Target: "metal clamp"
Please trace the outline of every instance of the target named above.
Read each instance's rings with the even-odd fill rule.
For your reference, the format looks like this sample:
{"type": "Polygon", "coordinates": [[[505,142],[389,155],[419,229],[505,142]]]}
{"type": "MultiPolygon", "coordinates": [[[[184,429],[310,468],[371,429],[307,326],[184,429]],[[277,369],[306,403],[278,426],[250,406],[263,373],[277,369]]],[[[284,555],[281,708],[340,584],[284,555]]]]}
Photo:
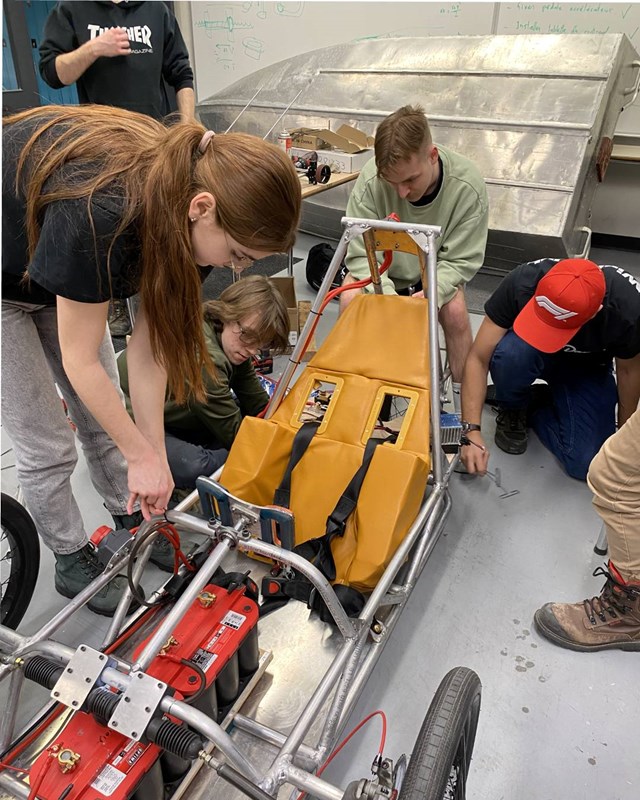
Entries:
{"type": "Polygon", "coordinates": [[[640,60],[635,60],[631,63],[631,67],[638,70],[635,83],[633,86],[623,90],[623,95],[627,95],[631,94],[632,96],[630,100],[622,106],[621,110],[623,111],[635,101],[640,91],[640,60]]]}
{"type": "Polygon", "coordinates": [[[51,696],[54,700],[74,709],[80,708],[84,703],[88,695],[98,681],[103,670],[108,664],[108,656],[86,645],[81,644],[69,661],[62,674],[51,691],[51,696]]]}
{"type": "Polygon", "coordinates": [[[588,258],[589,253],[591,244],[592,233],[592,229],[587,226],[583,226],[578,229],[586,234],[586,238],[584,247],[582,251],[575,254],[575,258],[580,259],[584,259],[588,258]]]}
{"type": "Polygon", "coordinates": [[[167,684],[143,672],[132,673],[130,683],[120,702],[116,706],[113,713],[108,722],[108,727],[131,739],[139,741],[157,710],[167,690],[167,684]]]}

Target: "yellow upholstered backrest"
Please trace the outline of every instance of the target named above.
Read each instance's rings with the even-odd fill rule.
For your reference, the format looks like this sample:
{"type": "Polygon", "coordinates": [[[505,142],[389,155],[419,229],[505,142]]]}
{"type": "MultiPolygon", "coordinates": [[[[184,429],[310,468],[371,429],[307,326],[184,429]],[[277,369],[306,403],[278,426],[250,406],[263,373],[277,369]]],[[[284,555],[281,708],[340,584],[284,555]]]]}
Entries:
{"type": "Polygon", "coordinates": [[[386,394],[399,394],[410,399],[397,442],[377,446],[360,494],[356,512],[350,516],[344,537],[335,540],[332,546],[338,574],[336,580],[364,590],[372,588],[414,519],[422,501],[429,470],[429,372],[427,304],[424,300],[400,296],[364,295],[353,300],[270,420],[245,417],[219,480],[234,495],[258,505],[270,505],[288,463],[294,436],[302,424],[300,416],[311,391],[319,385],[335,385],[325,417],[292,475],[290,507],[295,516],[296,544],[324,535],[326,519],[362,462],[364,449],[386,394]]]}

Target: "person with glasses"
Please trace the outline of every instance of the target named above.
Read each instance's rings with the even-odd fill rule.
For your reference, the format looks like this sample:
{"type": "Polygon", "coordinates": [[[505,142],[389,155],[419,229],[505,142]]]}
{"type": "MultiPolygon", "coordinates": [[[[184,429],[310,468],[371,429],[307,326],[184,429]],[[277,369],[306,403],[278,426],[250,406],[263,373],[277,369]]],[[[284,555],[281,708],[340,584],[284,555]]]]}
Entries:
{"type": "MultiPolygon", "coordinates": [[[[245,415],[256,415],[264,409],[269,399],[256,374],[251,358],[262,349],[269,349],[275,353],[282,352],[288,343],[289,321],[285,300],[273,283],[262,275],[244,277],[225,289],[218,299],[204,302],[204,335],[209,355],[216,368],[215,377],[203,372],[205,396],[203,400],[190,399],[184,404],[170,396],[164,407],[165,441],[169,465],[176,488],[192,491],[198,476],[211,474],[222,465],[245,415]]],[[[126,350],[117,360],[121,384],[130,410],[130,380],[126,350]]],[[[172,569],[174,554],[170,552],[170,565],[172,569]]]]}
{"type": "MultiPolygon", "coordinates": [[[[74,597],[100,573],[70,482],[77,458],[73,432],[67,422],[55,386],[60,387],[84,451],[92,481],[118,526],[131,527],[138,508],[146,519],[165,512],[174,487],[164,442],[163,407],[167,389],[179,404],[206,399],[205,375],[217,375],[203,332],[201,283],[203,271],[290,250],[293,245],[301,207],[300,181],[285,152],[255,136],[238,133],[215,135],[196,121],[180,121],[169,127],[150,117],[112,106],[43,106],[3,119],[2,362],[2,423],[14,447],[18,479],[42,540],[55,553],[55,589],[65,597],[74,597]],[[108,301],[138,294],[141,300],[128,349],[133,420],[127,412],[120,392],[114,351],[107,329],[108,301]]],[[[91,611],[111,615],[127,582],[118,576],[88,603],[91,611]]]]}

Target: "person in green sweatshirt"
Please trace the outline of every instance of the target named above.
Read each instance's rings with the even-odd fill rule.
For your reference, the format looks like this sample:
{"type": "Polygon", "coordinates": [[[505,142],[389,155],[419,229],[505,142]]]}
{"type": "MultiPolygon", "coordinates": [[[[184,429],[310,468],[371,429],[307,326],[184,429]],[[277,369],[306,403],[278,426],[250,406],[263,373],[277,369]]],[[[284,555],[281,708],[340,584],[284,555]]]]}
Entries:
{"type": "MultiPolygon", "coordinates": [[[[164,409],[165,439],[168,462],[177,489],[193,489],[198,476],[211,474],[222,465],[245,415],[256,415],[264,409],[269,399],[257,376],[251,359],[259,350],[268,348],[277,353],[283,351],[288,342],[289,321],[285,301],[273,283],[263,276],[256,275],[243,278],[225,289],[218,299],[204,302],[204,332],[207,349],[216,367],[216,379],[204,374],[206,397],[204,403],[189,399],[185,405],[178,405],[171,397],[166,401],[164,409]]],[[[125,350],[118,360],[120,380],[130,414],[129,379],[125,350]]]]}
{"type": "MultiPolygon", "coordinates": [[[[375,156],[362,169],[349,199],[346,212],[348,217],[382,220],[394,211],[403,222],[441,226],[442,234],[436,241],[439,321],[442,326],[454,385],[454,402],[472,340],[469,318],[464,295],[464,286],[483,265],[488,229],[488,202],[485,182],[477,168],[470,160],[447,148],[434,143],[424,110],[419,106],[404,106],[385,118],[376,131],[375,156]]],[[[391,267],[382,278],[383,292],[423,296],[417,259],[410,254],[395,253],[391,267]]],[[[346,260],[348,272],[343,285],[368,277],[369,269],[362,238],[357,236],[349,245],[346,260]]],[[[357,289],[340,294],[340,311],[362,290],[357,289]]]]}

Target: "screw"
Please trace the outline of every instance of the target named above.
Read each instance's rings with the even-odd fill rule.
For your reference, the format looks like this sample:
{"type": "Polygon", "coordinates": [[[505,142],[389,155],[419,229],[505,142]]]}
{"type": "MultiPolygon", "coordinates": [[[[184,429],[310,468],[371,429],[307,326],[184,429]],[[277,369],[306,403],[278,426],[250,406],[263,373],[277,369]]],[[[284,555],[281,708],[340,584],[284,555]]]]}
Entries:
{"type": "Polygon", "coordinates": [[[72,701],[72,706],[77,707],[78,703],[77,699],[72,701]]]}
{"type": "Polygon", "coordinates": [[[85,679],[86,684],[87,683],[91,683],[91,678],[87,677],[85,679]]]}
{"type": "Polygon", "coordinates": [[[130,702],[130,698],[129,696],[125,696],[124,698],[124,702],[128,703],[130,702]]]}
{"type": "Polygon", "coordinates": [[[70,674],[73,673],[73,669],[69,667],[68,667],[66,671],[70,674]]]}
{"type": "Polygon", "coordinates": [[[60,695],[59,691],[54,691],[53,694],[54,697],[59,697],[60,695]]]}
{"type": "Polygon", "coordinates": [[[131,736],[133,739],[137,739],[138,735],[139,734],[135,731],[133,731],[131,732],[131,736]]]}
{"type": "Polygon", "coordinates": [[[86,652],[86,648],[83,644],[81,647],[80,645],[80,651],[82,652],[86,652]]]}
{"type": "Polygon", "coordinates": [[[147,707],[146,705],[145,710],[146,713],[150,713],[151,711],[151,709],[148,705],[147,707]]]}
{"type": "Polygon", "coordinates": [[[104,661],[105,660],[105,656],[101,654],[100,656],[99,654],[99,659],[100,661],[104,661]]]}
{"type": "Polygon", "coordinates": [[[114,728],[118,726],[118,722],[116,721],[112,721],[111,724],[112,728],[113,726],[114,728]]]}
{"type": "Polygon", "coordinates": [[[195,676],[189,676],[188,679],[188,683],[192,684],[197,682],[197,677],[195,676]]]}

